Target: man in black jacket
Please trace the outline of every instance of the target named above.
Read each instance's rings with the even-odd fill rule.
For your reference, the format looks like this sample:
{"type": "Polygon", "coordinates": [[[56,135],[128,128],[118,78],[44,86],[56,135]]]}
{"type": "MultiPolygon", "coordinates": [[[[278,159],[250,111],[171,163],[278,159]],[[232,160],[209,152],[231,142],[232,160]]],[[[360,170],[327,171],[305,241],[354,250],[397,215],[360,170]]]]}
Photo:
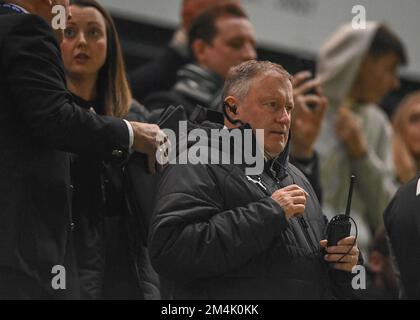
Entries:
{"type": "Polygon", "coordinates": [[[407,299],[420,299],[420,251],[419,247],[420,239],[420,177],[419,175],[399,190],[384,213],[384,218],[385,226],[387,231],[400,273],[403,291],[401,297],[407,299]]]}
{"type": "Polygon", "coordinates": [[[151,168],[154,162],[157,145],[156,136],[160,130],[156,125],[128,122],[119,119],[99,116],[83,110],[74,104],[67,89],[60,51],[53,29],[47,24],[53,20],[52,7],[60,4],[62,9],[68,7],[68,0],[17,0],[0,2],[0,222],[0,299],[61,298],[78,298],[77,285],[74,270],[74,260],[71,253],[73,224],[71,214],[71,201],[72,187],[70,180],[68,152],[90,154],[102,159],[122,160],[131,147],[135,150],[149,155],[151,168]],[[51,283],[55,275],[51,273],[56,265],[66,269],[65,282],[61,271],[54,289],[51,283]]]}
{"type": "MultiPolygon", "coordinates": [[[[194,116],[198,105],[211,110],[223,112],[222,93],[224,81],[230,68],[249,60],[256,59],[255,46],[256,42],[253,27],[245,12],[238,4],[232,3],[213,7],[205,11],[194,20],[189,31],[189,48],[196,62],[187,64],[179,70],[176,83],[171,90],[155,92],[142,101],[151,112],[150,122],[157,122],[164,109],[171,105],[175,106],[183,105],[187,117],[194,116]]],[[[317,80],[310,80],[310,72],[300,72],[293,78],[294,98],[296,107],[294,121],[292,125],[299,128],[299,134],[294,135],[291,150],[291,162],[299,168],[311,182],[320,201],[322,197],[319,179],[318,160],[314,147],[315,142],[320,130],[327,104],[326,98],[321,94],[307,94],[313,89],[319,87],[317,80]],[[308,107],[309,102],[314,106],[313,110],[308,107]]]]}
{"type": "MultiPolygon", "coordinates": [[[[249,174],[247,162],[239,164],[231,162],[226,164],[214,164],[213,157],[220,151],[233,152],[239,148],[237,143],[230,144],[230,148],[216,148],[218,139],[200,140],[188,150],[197,152],[197,144],[203,144],[200,153],[208,153],[212,164],[202,164],[171,165],[164,171],[158,192],[155,212],[150,231],[149,246],[152,263],[173,297],[177,299],[304,299],[345,298],[350,292],[350,272],[358,261],[359,252],[353,237],[342,239],[337,246],[328,247],[326,256],[322,254],[321,248],[326,248],[324,237],[326,221],[312,187],[302,173],[289,163],[289,135],[291,112],[294,106],[292,86],[289,75],[281,66],[268,62],[248,61],[234,68],[229,72],[224,91],[224,101],[227,105],[226,126],[233,128],[239,123],[245,124],[239,130],[244,132],[248,128],[264,130],[263,150],[265,159],[262,172],[249,174]]],[[[216,127],[223,130],[223,125],[208,124],[207,128],[209,133],[216,127]]],[[[204,122],[198,127],[202,130],[207,127],[204,122]]],[[[254,147],[254,152],[262,152],[260,148],[254,147]]],[[[262,142],[258,133],[256,140],[262,142]]],[[[249,155],[243,154],[243,160],[249,155]]]]}

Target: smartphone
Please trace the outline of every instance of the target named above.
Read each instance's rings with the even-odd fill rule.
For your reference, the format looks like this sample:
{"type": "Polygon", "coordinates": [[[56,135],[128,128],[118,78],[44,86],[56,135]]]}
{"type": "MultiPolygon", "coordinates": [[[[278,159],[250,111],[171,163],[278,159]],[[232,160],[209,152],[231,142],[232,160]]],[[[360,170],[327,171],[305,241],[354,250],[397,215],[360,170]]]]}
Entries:
{"type": "MultiPolygon", "coordinates": [[[[316,70],[316,66],[314,61],[307,58],[299,57],[298,58],[298,69],[297,67],[298,72],[304,71],[308,71],[312,73],[312,78],[310,79],[314,79],[315,77],[316,70]]],[[[310,95],[316,95],[318,94],[316,90],[312,89],[305,94],[310,95]]],[[[316,104],[308,104],[308,107],[312,110],[316,109],[316,104]]]]}

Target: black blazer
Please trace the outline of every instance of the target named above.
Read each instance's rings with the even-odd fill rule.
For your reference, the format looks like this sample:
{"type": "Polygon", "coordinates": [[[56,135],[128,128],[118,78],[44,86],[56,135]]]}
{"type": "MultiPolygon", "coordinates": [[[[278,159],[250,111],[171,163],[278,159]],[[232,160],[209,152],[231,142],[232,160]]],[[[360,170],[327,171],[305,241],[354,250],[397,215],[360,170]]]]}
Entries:
{"type": "Polygon", "coordinates": [[[126,124],[119,119],[95,115],[82,109],[72,102],[71,96],[67,90],[65,76],[59,47],[52,30],[45,20],[35,15],[17,14],[0,6],[0,268],[11,268],[29,276],[54,296],[55,291],[51,291],[52,267],[57,264],[70,268],[67,249],[72,247],[71,238],[72,223],[71,208],[71,199],[72,187],[70,183],[69,160],[67,152],[88,154],[103,158],[122,157],[128,148],[129,136],[126,124]]]}

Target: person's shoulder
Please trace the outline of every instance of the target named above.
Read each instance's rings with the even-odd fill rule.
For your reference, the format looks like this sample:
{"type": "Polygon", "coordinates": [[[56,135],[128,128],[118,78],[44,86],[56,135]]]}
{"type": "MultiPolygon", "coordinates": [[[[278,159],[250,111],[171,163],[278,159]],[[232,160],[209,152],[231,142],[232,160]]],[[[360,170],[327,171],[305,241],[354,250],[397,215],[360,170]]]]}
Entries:
{"type": "Polygon", "coordinates": [[[178,157],[175,163],[167,165],[161,174],[158,186],[158,198],[170,194],[188,194],[193,195],[199,198],[202,194],[213,188],[218,182],[214,180],[214,176],[209,171],[209,167],[205,164],[183,164],[178,157]]]}
{"type": "Polygon", "coordinates": [[[297,185],[299,185],[301,187],[306,187],[305,191],[306,190],[307,192],[309,188],[311,192],[314,192],[312,186],[307,178],[301,170],[296,167],[296,166],[289,162],[287,168],[288,174],[292,175],[293,179],[297,185]]]}
{"type": "Polygon", "coordinates": [[[41,17],[37,15],[31,14],[0,14],[0,20],[1,24],[6,23],[13,28],[27,28],[35,31],[42,30],[52,32],[52,30],[48,23],[41,17]]]}
{"type": "MultiPolygon", "coordinates": [[[[38,16],[29,14],[8,14],[0,16],[0,47],[1,59],[4,61],[18,61],[17,56],[24,57],[30,56],[39,59],[57,60],[61,59],[61,54],[57,40],[52,29],[44,19],[38,16]]],[[[38,67],[35,63],[34,67],[38,67]]]]}
{"type": "Polygon", "coordinates": [[[300,183],[304,183],[308,182],[309,183],[307,179],[301,170],[296,167],[295,165],[290,162],[289,162],[287,166],[287,169],[288,173],[294,176],[294,178],[298,178],[300,183]]]}
{"type": "Polygon", "coordinates": [[[45,42],[51,42],[58,46],[54,33],[52,29],[46,21],[41,17],[36,15],[28,14],[13,14],[11,15],[4,15],[0,16],[0,26],[4,31],[3,26],[7,26],[7,32],[6,30],[3,37],[6,39],[11,38],[11,45],[18,45],[20,41],[37,41],[41,40],[45,42]]]}
{"type": "Polygon", "coordinates": [[[384,219],[386,225],[396,224],[396,220],[398,223],[407,222],[411,223],[413,218],[419,212],[420,208],[420,174],[406,184],[400,187],[384,214],[384,219]]]}
{"type": "Polygon", "coordinates": [[[51,37],[55,40],[55,35],[53,30],[46,20],[38,15],[27,14],[25,15],[21,15],[23,16],[21,25],[22,27],[23,28],[32,30],[32,33],[38,33],[51,37]]]}
{"type": "MultiPolygon", "coordinates": [[[[163,176],[168,176],[179,183],[182,179],[186,178],[190,183],[204,181],[209,179],[215,181],[223,180],[228,176],[232,175],[233,170],[236,176],[242,171],[239,166],[232,163],[221,163],[216,161],[213,157],[216,153],[218,158],[219,156],[220,150],[213,146],[207,146],[203,145],[199,147],[196,143],[194,146],[200,148],[200,155],[205,157],[197,159],[196,154],[197,150],[191,150],[191,146],[187,146],[182,152],[176,155],[169,156],[169,163],[165,168],[163,172],[163,176]]],[[[177,146],[173,145],[170,147],[174,150],[177,146]]],[[[180,142],[180,147],[182,150],[182,142],[180,142]]]]}
{"type": "Polygon", "coordinates": [[[150,94],[144,99],[142,101],[149,110],[164,108],[170,105],[181,105],[185,104],[185,100],[181,95],[181,94],[171,89],[171,90],[158,91],[150,94]]]}
{"type": "Polygon", "coordinates": [[[27,21],[26,16],[29,16],[25,14],[11,14],[7,12],[0,11],[0,32],[3,38],[14,31],[16,27],[23,25],[27,21]]]}
{"type": "Polygon", "coordinates": [[[397,193],[396,195],[397,199],[399,197],[404,197],[409,196],[413,198],[418,197],[419,201],[418,202],[420,207],[420,176],[418,175],[400,188],[397,193]]]}
{"type": "Polygon", "coordinates": [[[133,99],[129,107],[128,113],[125,119],[131,121],[148,122],[150,118],[150,112],[145,108],[146,107],[137,101],[137,100],[133,99]]]}
{"type": "Polygon", "coordinates": [[[372,104],[367,104],[364,108],[365,112],[364,114],[370,119],[382,124],[390,125],[390,121],[387,115],[383,109],[378,105],[374,104],[370,103],[372,104]]]}

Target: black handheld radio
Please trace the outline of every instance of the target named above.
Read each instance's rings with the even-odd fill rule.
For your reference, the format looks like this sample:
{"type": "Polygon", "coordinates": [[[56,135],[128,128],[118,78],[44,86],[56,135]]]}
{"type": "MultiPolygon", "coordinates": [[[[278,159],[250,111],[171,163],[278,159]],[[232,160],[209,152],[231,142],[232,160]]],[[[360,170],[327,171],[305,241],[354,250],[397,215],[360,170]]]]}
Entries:
{"type": "Polygon", "coordinates": [[[356,177],[352,174],[350,183],[348,199],[347,204],[346,211],[344,215],[338,215],[332,218],[327,227],[326,235],[327,241],[327,246],[336,246],[339,241],[349,236],[351,228],[350,215],[352,196],[355,179],[356,177]]]}

